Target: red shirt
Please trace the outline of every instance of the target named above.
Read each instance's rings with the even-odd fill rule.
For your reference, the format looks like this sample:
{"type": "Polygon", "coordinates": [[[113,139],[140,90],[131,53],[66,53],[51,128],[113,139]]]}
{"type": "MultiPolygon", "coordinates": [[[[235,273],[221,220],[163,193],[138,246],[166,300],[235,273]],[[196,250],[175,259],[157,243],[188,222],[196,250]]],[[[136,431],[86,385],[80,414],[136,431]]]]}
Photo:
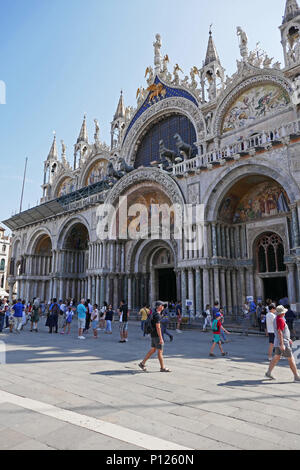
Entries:
{"type": "Polygon", "coordinates": [[[213,333],[215,334],[219,334],[221,333],[221,329],[222,323],[221,319],[219,319],[217,325],[218,330],[213,333]]]}
{"type": "Polygon", "coordinates": [[[283,317],[277,316],[276,319],[276,325],[278,330],[284,331],[286,323],[283,317]]]}

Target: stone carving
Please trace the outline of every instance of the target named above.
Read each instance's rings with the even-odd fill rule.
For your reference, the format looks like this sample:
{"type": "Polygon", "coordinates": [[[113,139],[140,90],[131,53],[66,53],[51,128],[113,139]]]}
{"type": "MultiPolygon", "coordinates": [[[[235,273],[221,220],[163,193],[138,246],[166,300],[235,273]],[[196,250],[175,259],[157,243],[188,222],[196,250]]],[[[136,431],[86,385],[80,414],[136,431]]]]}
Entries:
{"type": "Polygon", "coordinates": [[[197,183],[188,186],[188,200],[190,204],[199,204],[200,202],[200,188],[199,183],[197,183]]]}
{"type": "Polygon", "coordinates": [[[148,87],[147,91],[150,92],[149,101],[149,103],[156,101],[160,99],[160,97],[163,98],[165,97],[167,92],[163,84],[161,83],[157,83],[159,84],[153,84],[148,87]]]}
{"type": "Polygon", "coordinates": [[[162,44],[161,41],[161,36],[158,34],[156,34],[156,40],[153,44],[154,48],[154,61],[156,73],[160,71],[161,63],[161,52],[160,52],[162,44]]]}
{"type": "Polygon", "coordinates": [[[174,78],[173,83],[174,84],[178,86],[180,84],[179,73],[180,72],[184,73],[183,72],[181,68],[180,68],[178,64],[176,64],[173,71],[174,78]]]}
{"type": "Polygon", "coordinates": [[[299,75],[294,79],[293,84],[293,93],[291,97],[292,99],[293,104],[296,105],[300,104],[300,75],[299,75]]]}
{"type": "Polygon", "coordinates": [[[142,87],[138,88],[136,95],[137,103],[139,107],[145,99],[146,97],[146,90],[141,86],[142,87]]]}
{"type": "Polygon", "coordinates": [[[113,178],[118,179],[122,178],[123,174],[122,172],[115,170],[112,162],[110,162],[112,161],[108,162],[106,172],[106,178],[113,178]]]}
{"type": "Polygon", "coordinates": [[[247,34],[243,31],[241,27],[237,27],[237,34],[240,40],[240,44],[239,44],[241,56],[245,62],[248,56],[248,46],[247,48],[248,43],[248,39],[247,34]]]}
{"type": "Polygon", "coordinates": [[[153,70],[151,66],[147,67],[147,68],[145,72],[145,77],[146,79],[148,75],[148,77],[147,82],[149,87],[153,82],[154,80],[154,75],[153,70]]]}
{"type": "Polygon", "coordinates": [[[97,119],[94,119],[95,127],[95,132],[94,136],[95,142],[98,142],[99,140],[99,136],[100,130],[99,123],[97,119]]]}

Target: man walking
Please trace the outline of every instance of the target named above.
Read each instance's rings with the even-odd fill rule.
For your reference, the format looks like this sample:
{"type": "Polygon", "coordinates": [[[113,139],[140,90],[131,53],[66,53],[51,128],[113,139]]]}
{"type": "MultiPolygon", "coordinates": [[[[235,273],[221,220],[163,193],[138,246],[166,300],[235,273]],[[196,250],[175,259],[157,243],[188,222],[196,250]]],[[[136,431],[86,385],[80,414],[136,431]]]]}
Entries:
{"type": "Polygon", "coordinates": [[[169,310],[167,304],[165,304],[164,309],[162,314],[161,323],[161,328],[163,340],[164,340],[164,335],[170,336],[169,337],[171,343],[173,340],[173,336],[172,334],[168,332],[167,327],[168,329],[169,319],[169,310]]]}
{"type": "Polygon", "coordinates": [[[141,315],[141,328],[143,335],[144,338],[146,335],[144,331],[144,326],[145,322],[147,319],[150,312],[150,311],[147,306],[147,304],[145,304],[141,310],[140,309],[139,315],[141,315]]]}
{"type": "Polygon", "coordinates": [[[21,299],[18,299],[18,301],[14,306],[13,304],[12,310],[14,311],[15,325],[15,329],[17,333],[20,333],[23,323],[23,310],[25,310],[25,307],[22,302],[21,299]]]}
{"type": "Polygon", "coordinates": [[[285,313],[288,311],[280,304],[276,309],[276,317],[274,321],[274,325],[275,339],[274,341],[275,353],[274,357],[269,366],[269,368],[265,375],[269,379],[275,380],[276,379],[272,376],[272,372],[282,356],[287,358],[289,362],[289,365],[294,375],[294,382],[300,382],[300,377],[298,373],[296,365],[292,352],[292,342],[290,338],[290,332],[285,320],[285,313]]]}
{"type": "Polygon", "coordinates": [[[49,316],[47,324],[49,327],[49,333],[52,334],[52,329],[55,328],[55,332],[57,335],[58,331],[58,318],[60,311],[60,307],[58,303],[56,298],[53,298],[53,301],[49,309],[49,316]]]}
{"type": "Polygon", "coordinates": [[[85,338],[83,335],[83,331],[85,327],[86,323],[86,318],[87,308],[85,305],[85,300],[83,299],[81,299],[81,303],[77,306],[78,322],[78,331],[79,331],[78,335],[78,339],[84,340],[85,338]]]}
{"type": "Polygon", "coordinates": [[[269,361],[272,361],[272,357],[274,345],[274,339],[275,335],[274,328],[274,321],[276,317],[276,308],[274,304],[270,304],[269,309],[269,311],[266,316],[266,326],[269,339],[269,346],[268,355],[269,361]]]}
{"type": "Polygon", "coordinates": [[[128,342],[128,324],[129,314],[127,305],[123,299],[120,304],[119,312],[120,330],[120,341],[118,342],[123,343],[128,342]]]}
{"type": "Polygon", "coordinates": [[[149,358],[157,351],[158,353],[158,358],[160,365],[160,372],[172,372],[164,366],[163,351],[163,347],[164,343],[162,335],[160,323],[161,319],[161,313],[164,309],[164,304],[161,302],[156,302],[156,311],[150,316],[151,324],[151,349],[147,354],[144,359],[139,365],[142,370],[146,372],[147,370],[145,365],[149,358]]]}

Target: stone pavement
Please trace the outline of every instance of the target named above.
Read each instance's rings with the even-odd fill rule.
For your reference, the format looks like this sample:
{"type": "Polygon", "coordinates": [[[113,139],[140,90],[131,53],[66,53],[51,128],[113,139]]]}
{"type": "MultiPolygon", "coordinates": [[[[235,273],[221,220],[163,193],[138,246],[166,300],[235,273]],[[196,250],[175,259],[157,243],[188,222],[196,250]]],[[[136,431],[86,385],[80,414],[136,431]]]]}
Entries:
{"type": "Polygon", "coordinates": [[[160,373],[156,357],[147,363],[149,372],[144,374],[137,366],[149,348],[149,339],[142,339],[138,323],[132,322],[129,326],[129,343],[119,344],[118,325],[113,324],[113,335],[106,335],[100,331],[98,340],[94,340],[90,333],[85,341],[78,341],[75,321],[70,335],[48,334],[41,320],[39,333],[30,333],[28,329],[19,335],[6,332],[0,336],[6,347],[6,364],[0,365],[0,449],[104,449],[108,450],[161,449],[300,449],[300,384],[294,383],[286,360],[282,360],[274,372],[276,382],[265,380],[267,343],[267,337],[230,335],[230,343],[224,346],[229,353],[228,358],[220,358],[218,349],[216,359],[208,357],[212,334],[193,331],[176,334],[173,343],[166,342],[165,349],[166,366],[173,370],[170,374],[160,373]]]}

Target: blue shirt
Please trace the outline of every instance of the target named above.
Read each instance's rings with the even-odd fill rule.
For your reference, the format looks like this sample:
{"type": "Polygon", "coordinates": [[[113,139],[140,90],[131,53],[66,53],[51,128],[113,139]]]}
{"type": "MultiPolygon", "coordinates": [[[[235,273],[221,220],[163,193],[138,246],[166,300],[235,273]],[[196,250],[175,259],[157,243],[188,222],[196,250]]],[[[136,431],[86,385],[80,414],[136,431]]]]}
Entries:
{"type": "Polygon", "coordinates": [[[22,303],[19,303],[15,304],[12,308],[14,311],[14,317],[19,317],[19,318],[23,316],[24,305],[22,303]]]}
{"type": "Polygon", "coordinates": [[[217,313],[219,312],[219,307],[213,307],[212,311],[213,317],[214,319],[216,314],[217,313]]]}
{"type": "Polygon", "coordinates": [[[86,317],[86,308],[83,304],[79,304],[77,307],[78,319],[84,319],[85,321],[86,317]]]}

